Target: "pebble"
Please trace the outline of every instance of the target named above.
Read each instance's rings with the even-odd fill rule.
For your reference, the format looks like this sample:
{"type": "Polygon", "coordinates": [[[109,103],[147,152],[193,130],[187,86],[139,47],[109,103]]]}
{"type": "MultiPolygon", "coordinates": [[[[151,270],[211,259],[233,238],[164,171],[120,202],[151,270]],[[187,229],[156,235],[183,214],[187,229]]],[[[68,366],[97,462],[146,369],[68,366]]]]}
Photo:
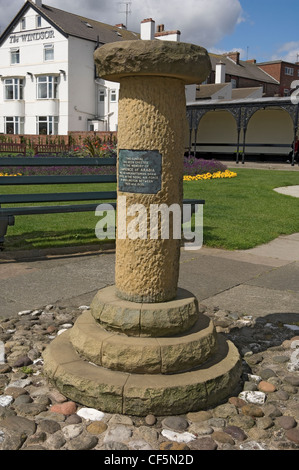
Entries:
{"type": "Polygon", "coordinates": [[[110,441],[114,441],[119,442],[127,441],[132,435],[132,431],[128,426],[124,425],[120,425],[118,426],[108,427],[106,434],[105,432],[104,442],[106,443],[110,441]]]}
{"type": "Polygon", "coordinates": [[[264,392],[258,391],[244,391],[239,394],[239,398],[243,399],[244,400],[249,403],[258,404],[260,405],[264,404],[266,398],[266,394],[264,392]]]}
{"type": "Polygon", "coordinates": [[[88,306],[77,309],[51,305],[20,312],[15,317],[1,321],[0,343],[4,345],[0,353],[0,450],[79,450],[132,451],[252,450],[299,450],[299,371],[288,369],[292,356],[298,349],[299,336],[294,336],[294,331],[275,322],[267,324],[261,317],[255,321],[253,317],[244,320],[242,313],[216,309],[207,310],[208,315],[225,326],[224,335],[234,343],[239,350],[243,360],[243,374],[239,392],[217,406],[176,416],[156,416],[152,414],[140,417],[109,413],[75,403],[60,392],[43,376],[42,353],[46,346],[61,330],[71,328],[77,318],[88,306]]]}
{"type": "Polygon", "coordinates": [[[77,405],[74,402],[70,401],[68,402],[66,402],[52,405],[50,409],[51,412],[55,413],[59,413],[65,415],[71,415],[75,413],[77,409],[77,405]]]}
{"type": "Polygon", "coordinates": [[[294,428],[297,424],[295,419],[291,416],[280,416],[276,421],[277,425],[281,427],[286,430],[294,428]]]}
{"type": "Polygon", "coordinates": [[[243,430],[237,426],[235,426],[231,425],[233,426],[228,426],[224,428],[224,432],[228,434],[234,438],[235,439],[241,441],[245,440],[247,437],[247,436],[243,430]]]}
{"type": "Polygon", "coordinates": [[[178,442],[182,442],[187,443],[197,438],[196,437],[194,434],[192,434],[187,432],[181,433],[180,433],[165,429],[163,429],[161,433],[162,435],[163,436],[172,441],[178,442]]]}
{"type": "Polygon", "coordinates": [[[246,415],[254,417],[262,417],[264,416],[264,412],[263,411],[259,406],[252,404],[247,404],[242,407],[241,410],[244,415],[246,415]]]}
{"type": "Polygon", "coordinates": [[[101,421],[95,421],[93,422],[87,426],[87,431],[92,434],[97,434],[95,435],[101,434],[106,431],[107,427],[108,427],[107,424],[101,421]]]}
{"type": "Polygon", "coordinates": [[[217,448],[218,447],[216,442],[210,437],[204,437],[195,440],[189,444],[189,449],[192,450],[207,450],[211,451],[212,450],[216,450],[217,448]]]}
{"type": "Polygon", "coordinates": [[[13,401],[13,397],[9,395],[4,395],[0,396],[0,406],[6,407],[10,405],[13,401]]]}
{"type": "Polygon", "coordinates": [[[287,430],[285,434],[286,436],[289,440],[294,442],[299,445],[299,428],[294,428],[287,430]]]}
{"type": "Polygon", "coordinates": [[[187,429],[189,424],[187,420],[179,416],[172,416],[168,417],[161,422],[162,426],[175,431],[183,431],[187,429]]]}
{"type": "Polygon", "coordinates": [[[155,416],[151,414],[149,415],[147,415],[145,419],[146,424],[150,425],[148,426],[153,426],[156,422],[157,421],[155,416]]]}
{"type": "Polygon", "coordinates": [[[273,393],[276,389],[275,385],[274,385],[271,383],[266,381],[262,381],[258,384],[258,388],[261,392],[268,393],[273,393]]]}
{"type": "Polygon", "coordinates": [[[78,416],[86,420],[95,421],[101,420],[104,416],[104,413],[96,409],[83,407],[77,411],[78,416]]]}
{"type": "Polygon", "coordinates": [[[266,369],[262,369],[260,373],[261,379],[266,380],[277,375],[276,374],[272,369],[268,369],[268,368],[266,369]]]}

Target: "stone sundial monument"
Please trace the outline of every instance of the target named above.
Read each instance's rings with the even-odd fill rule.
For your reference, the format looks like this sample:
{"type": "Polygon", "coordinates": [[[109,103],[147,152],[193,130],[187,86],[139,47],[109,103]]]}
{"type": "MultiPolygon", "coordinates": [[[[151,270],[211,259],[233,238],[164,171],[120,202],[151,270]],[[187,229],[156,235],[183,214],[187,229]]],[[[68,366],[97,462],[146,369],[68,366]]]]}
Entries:
{"type": "MultiPolygon", "coordinates": [[[[72,328],[55,338],[44,352],[44,369],[47,376],[63,394],[76,402],[108,412],[143,416],[152,413],[159,415],[180,414],[201,409],[218,404],[234,392],[241,375],[240,357],[234,345],[217,334],[211,320],[201,312],[196,298],[189,292],[178,287],[180,251],[181,240],[171,238],[171,226],[169,239],[153,238],[131,239],[126,229],[133,218],[127,217],[127,226],[118,228],[116,240],[115,285],[99,290],[88,309],[79,317],[72,328]]],[[[190,44],[156,40],[150,41],[136,40],[106,44],[95,51],[95,59],[99,77],[120,83],[118,142],[118,204],[125,204],[124,210],[128,212],[132,204],[139,204],[149,211],[152,204],[183,204],[183,162],[186,108],[185,85],[204,81],[210,70],[210,61],[206,49],[190,44]]]]}

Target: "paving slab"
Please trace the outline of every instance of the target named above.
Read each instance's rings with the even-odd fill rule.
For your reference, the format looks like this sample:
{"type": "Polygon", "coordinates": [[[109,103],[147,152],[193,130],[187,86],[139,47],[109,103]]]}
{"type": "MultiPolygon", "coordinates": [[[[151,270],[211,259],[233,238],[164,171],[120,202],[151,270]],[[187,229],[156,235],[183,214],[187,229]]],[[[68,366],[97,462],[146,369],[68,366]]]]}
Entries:
{"type": "Polygon", "coordinates": [[[248,285],[245,284],[237,286],[231,289],[204,300],[204,304],[210,307],[219,307],[220,309],[238,312],[244,315],[252,315],[254,318],[280,314],[292,314],[292,319],[296,315],[296,321],[299,321],[299,292],[286,292],[288,291],[248,285]]]}
{"type": "Polygon", "coordinates": [[[258,256],[264,256],[268,257],[272,259],[278,259],[292,261],[299,261],[299,237],[296,233],[295,236],[281,236],[267,244],[258,246],[258,247],[248,250],[246,250],[246,253],[258,256]]]}

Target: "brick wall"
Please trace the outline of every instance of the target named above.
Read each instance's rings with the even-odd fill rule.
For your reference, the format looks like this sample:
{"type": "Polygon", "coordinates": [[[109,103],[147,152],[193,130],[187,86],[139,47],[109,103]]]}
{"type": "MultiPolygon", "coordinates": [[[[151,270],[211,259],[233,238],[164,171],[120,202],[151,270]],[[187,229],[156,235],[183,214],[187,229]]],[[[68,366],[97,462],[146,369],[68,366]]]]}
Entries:
{"type": "MultiPolygon", "coordinates": [[[[258,87],[263,86],[264,91],[265,95],[264,96],[270,97],[280,93],[280,86],[275,84],[265,83],[267,82],[261,82],[254,80],[246,78],[244,78],[236,76],[226,75],[226,81],[227,83],[231,81],[231,79],[235,79],[237,83],[237,88],[245,88],[258,87]]],[[[212,71],[208,79],[208,83],[211,84],[215,83],[215,73],[216,72],[212,71]]]]}
{"type": "Polygon", "coordinates": [[[88,137],[95,137],[97,136],[106,141],[113,140],[117,138],[117,132],[88,131],[84,132],[78,132],[69,132],[68,135],[56,135],[52,136],[46,135],[34,135],[26,134],[22,135],[6,134],[0,134],[0,141],[5,141],[17,143],[21,143],[25,141],[33,145],[37,144],[58,143],[64,143],[68,145],[70,141],[74,140],[78,144],[88,137]]]}
{"type": "Polygon", "coordinates": [[[259,67],[265,71],[274,78],[280,82],[279,90],[279,94],[284,97],[284,90],[291,90],[291,85],[293,81],[299,80],[299,76],[298,73],[299,69],[299,65],[297,64],[285,62],[280,62],[278,63],[260,64],[259,67]],[[286,67],[294,69],[293,75],[286,74],[285,69],[286,67]]]}

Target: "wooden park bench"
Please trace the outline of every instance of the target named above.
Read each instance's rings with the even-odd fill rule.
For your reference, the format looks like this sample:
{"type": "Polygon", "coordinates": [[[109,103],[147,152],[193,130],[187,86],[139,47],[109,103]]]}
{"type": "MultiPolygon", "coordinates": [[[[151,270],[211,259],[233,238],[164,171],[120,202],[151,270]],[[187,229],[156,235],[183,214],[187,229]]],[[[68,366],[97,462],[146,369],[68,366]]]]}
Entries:
{"type": "Polygon", "coordinates": [[[6,153],[10,154],[12,153],[23,154],[25,157],[26,155],[26,144],[10,143],[4,142],[0,142],[0,153],[6,153]]]}
{"type": "Polygon", "coordinates": [[[56,154],[62,153],[68,151],[69,148],[70,147],[63,143],[61,144],[36,144],[34,147],[34,155],[52,154],[56,154]]]}
{"type": "MultiPolygon", "coordinates": [[[[111,205],[116,206],[116,191],[99,191],[58,193],[6,194],[1,193],[1,186],[6,185],[14,186],[43,185],[45,186],[55,184],[86,184],[95,183],[98,189],[100,183],[116,183],[116,175],[52,175],[50,176],[0,176],[0,250],[3,249],[4,238],[7,232],[7,227],[15,224],[15,216],[77,212],[94,211],[100,202],[87,202],[90,201],[98,201],[109,200],[111,205]],[[45,205],[43,203],[54,203],[71,202],[73,204],[45,205]],[[81,204],[75,204],[78,202],[86,202],[81,204]],[[27,205],[33,203],[36,205],[27,205]]],[[[4,157],[0,159],[1,167],[40,166],[111,166],[115,167],[116,163],[116,158],[84,158],[36,157],[22,158],[12,157],[4,157]]]]}
{"type": "MultiPolygon", "coordinates": [[[[98,191],[58,193],[3,194],[1,191],[1,186],[40,185],[48,186],[54,184],[86,184],[95,183],[98,189],[100,183],[116,183],[117,179],[116,173],[112,175],[71,175],[31,176],[0,176],[0,250],[4,250],[4,242],[8,226],[13,226],[15,223],[15,216],[78,212],[95,211],[101,201],[108,201],[115,209],[117,195],[117,191],[98,191]],[[58,203],[71,202],[72,204],[54,204],[58,203]],[[50,205],[45,205],[45,203],[55,203],[50,205]],[[36,205],[28,205],[33,202],[36,205]],[[80,201],[82,204],[75,204],[80,201]],[[97,202],[87,202],[89,201],[99,201],[97,202]]],[[[49,166],[109,166],[116,167],[116,157],[104,158],[40,157],[2,157],[0,160],[1,167],[38,166],[44,167],[49,166]]],[[[205,204],[205,200],[189,199],[184,201],[184,204],[190,204],[194,213],[196,204],[205,204]]]]}

